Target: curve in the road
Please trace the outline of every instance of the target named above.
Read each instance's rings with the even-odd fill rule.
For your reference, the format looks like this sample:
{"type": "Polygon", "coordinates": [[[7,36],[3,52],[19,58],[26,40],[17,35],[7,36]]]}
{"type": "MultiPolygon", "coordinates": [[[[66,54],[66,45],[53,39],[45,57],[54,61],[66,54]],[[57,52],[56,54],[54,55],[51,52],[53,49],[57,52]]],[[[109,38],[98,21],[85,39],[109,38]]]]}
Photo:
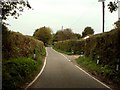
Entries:
{"type": "Polygon", "coordinates": [[[39,73],[31,83],[29,83],[25,89],[26,90],[38,79],[38,76],[39,78],[42,73],[46,65],[46,60],[48,55],[47,48],[46,49],[46,55],[43,66],[40,72],[39,73]]]}
{"type": "Polygon", "coordinates": [[[41,75],[35,82],[31,84],[29,88],[103,88],[110,89],[110,87],[109,87],[98,80],[91,76],[87,73],[77,66],[70,62],[69,63],[69,59],[68,59],[63,55],[53,50],[52,48],[48,47],[47,49],[48,55],[46,59],[47,60],[46,64],[46,68],[45,66],[43,73],[41,73],[41,75]]]}

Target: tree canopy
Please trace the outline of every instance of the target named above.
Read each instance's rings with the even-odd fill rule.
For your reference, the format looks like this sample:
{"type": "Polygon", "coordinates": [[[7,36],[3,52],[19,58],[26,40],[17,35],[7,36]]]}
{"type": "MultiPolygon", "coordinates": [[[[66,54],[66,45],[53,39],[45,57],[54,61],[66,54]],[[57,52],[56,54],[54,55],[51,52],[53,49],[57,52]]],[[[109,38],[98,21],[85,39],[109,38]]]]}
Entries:
{"type": "Polygon", "coordinates": [[[24,11],[24,7],[26,7],[30,9],[32,8],[27,0],[0,0],[0,12],[2,20],[6,20],[8,17],[9,16],[13,16],[16,20],[19,16],[21,11],[22,13],[24,11]]]}
{"type": "Polygon", "coordinates": [[[86,37],[85,36],[94,34],[94,30],[90,27],[86,27],[82,33],[82,37],[86,37]]]}
{"type": "Polygon", "coordinates": [[[115,1],[117,0],[114,0],[114,2],[110,1],[112,2],[109,2],[108,7],[109,10],[112,14],[112,12],[117,10],[118,6],[117,7],[118,1],[119,0],[115,1]]]}
{"type": "Polygon", "coordinates": [[[53,41],[61,41],[73,39],[77,39],[81,38],[81,35],[79,34],[73,33],[71,29],[69,28],[65,28],[67,29],[57,31],[55,35],[54,33],[53,41]]]}
{"type": "Polygon", "coordinates": [[[43,42],[45,46],[50,44],[52,39],[52,30],[48,27],[42,27],[38,29],[34,32],[33,36],[39,40],[43,41],[43,42]]]}

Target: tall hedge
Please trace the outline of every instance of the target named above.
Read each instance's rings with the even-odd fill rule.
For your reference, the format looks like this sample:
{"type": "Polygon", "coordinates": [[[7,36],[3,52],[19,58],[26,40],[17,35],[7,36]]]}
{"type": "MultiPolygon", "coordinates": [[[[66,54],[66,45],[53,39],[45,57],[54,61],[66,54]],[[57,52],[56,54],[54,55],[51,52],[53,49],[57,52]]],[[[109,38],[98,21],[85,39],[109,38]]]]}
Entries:
{"type": "Polygon", "coordinates": [[[5,90],[16,90],[22,88],[20,87],[27,85],[24,83],[29,82],[37,75],[37,74],[42,66],[42,60],[44,57],[46,53],[45,48],[43,42],[40,41],[35,39],[32,37],[23,35],[17,32],[15,32],[9,31],[7,27],[3,26],[2,29],[2,57],[3,55],[2,64],[2,76],[3,74],[2,83],[2,89],[5,90]],[[34,57],[34,52],[36,55],[35,59],[34,57]]]}
{"type": "Polygon", "coordinates": [[[92,60],[96,60],[99,55],[100,63],[104,64],[108,64],[111,65],[116,64],[118,59],[120,59],[120,30],[112,30],[112,31],[104,33],[91,36],[89,37],[91,38],[89,38],[85,40],[86,39],[76,40],[71,40],[56,42],[54,45],[55,48],[60,49],[62,50],[72,52],[73,50],[75,54],[81,54],[81,52],[84,52],[85,55],[92,58],[92,60]]]}
{"type": "Polygon", "coordinates": [[[3,26],[2,29],[2,51],[3,59],[15,58],[20,57],[28,57],[34,54],[34,49],[37,53],[38,51],[41,55],[45,54],[43,53],[45,50],[45,48],[43,42],[40,41],[33,38],[34,37],[26,36],[22,35],[21,33],[9,31],[7,27],[3,26]]]}

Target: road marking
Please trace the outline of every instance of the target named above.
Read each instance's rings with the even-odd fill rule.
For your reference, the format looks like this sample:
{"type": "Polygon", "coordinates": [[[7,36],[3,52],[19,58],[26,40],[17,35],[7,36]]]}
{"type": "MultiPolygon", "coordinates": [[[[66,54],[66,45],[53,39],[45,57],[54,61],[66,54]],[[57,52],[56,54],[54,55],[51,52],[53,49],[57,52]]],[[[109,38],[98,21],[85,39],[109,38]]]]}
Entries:
{"type": "Polygon", "coordinates": [[[56,53],[58,53],[64,57],[64,58],[70,62],[70,59],[69,59],[63,54],[59,52],[58,52],[51,47],[56,53]]]}
{"type": "MultiPolygon", "coordinates": [[[[107,88],[111,90],[112,90],[110,87],[105,84],[94,77],[92,76],[81,68],[79,66],[75,65],[77,68],[89,76],[93,79],[95,80],[107,88]]],[[[57,53],[61,54],[63,56],[69,61],[70,61],[65,55],[59,52],[58,52],[51,47],[51,49],[52,49],[57,53]]]]}
{"type": "Polygon", "coordinates": [[[107,88],[111,90],[112,90],[110,87],[105,84],[94,77],[92,76],[81,68],[79,66],[75,65],[77,68],[92,78],[107,88]]]}
{"type": "Polygon", "coordinates": [[[46,65],[46,60],[48,55],[47,48],[46,49],[46,55],[45,59],[44,64],[40,72],[39,73],[32,82],[28,85],[27,86],[25,89],[26,90],[35,82],[42,73],[46,65]]]}

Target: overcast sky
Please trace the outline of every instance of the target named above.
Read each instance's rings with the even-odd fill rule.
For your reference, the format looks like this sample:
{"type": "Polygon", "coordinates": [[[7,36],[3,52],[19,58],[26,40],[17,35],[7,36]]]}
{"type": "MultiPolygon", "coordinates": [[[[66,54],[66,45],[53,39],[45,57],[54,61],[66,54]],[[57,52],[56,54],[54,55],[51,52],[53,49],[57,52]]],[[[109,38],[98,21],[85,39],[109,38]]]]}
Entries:
{"type": "MultiPolygon", "coordinates": [[[[96,34],[97,33],[101,33],[102,31],[102,3],[97,0],[28,0],[34,10],[25,10],[22,14],[18,19],[9,18],[9,19],[7,22],[10,24],[9,29],[13,31],[19,32],[25,35],[33,35],[33,34],[36,29],[44,26],[49,27],[53,30],[54,34],[57,30],[60,30],[62,26],[65,28],[71,28],[73,32],[81,34],[85,27],[89,26],[93,28],[96,34]]],[[[106,0],[105,5],[106,3],[105,16],[105,31],[110,31],[110,30],[115,27],[113,26],[114,22],[118,20],[118,13],[117,11],[111,14],[108,9],[107,5],[110,0],[106,0]]]]}

